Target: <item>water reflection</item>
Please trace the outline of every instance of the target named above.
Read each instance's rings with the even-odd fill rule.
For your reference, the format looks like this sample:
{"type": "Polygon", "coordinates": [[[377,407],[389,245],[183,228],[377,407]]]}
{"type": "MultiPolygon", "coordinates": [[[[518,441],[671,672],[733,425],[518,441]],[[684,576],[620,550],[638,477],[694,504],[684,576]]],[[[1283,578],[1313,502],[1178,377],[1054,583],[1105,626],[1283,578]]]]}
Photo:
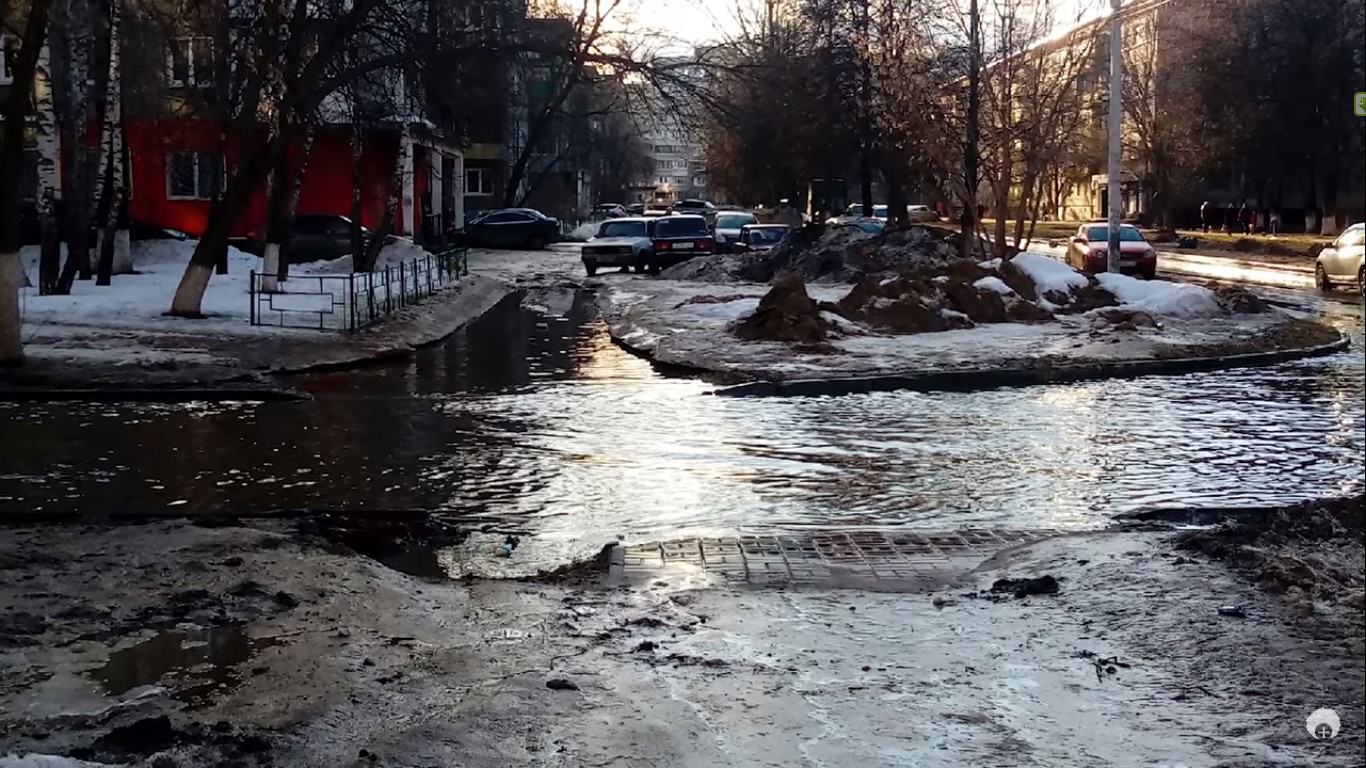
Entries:
{"type": "MultiPolygon", "coordinates": [[[[248,512],[267,509],[440,509],[492,519],[591,552],[617,535],[647,537],[808,525],[1083,527],[1102,525],[1115,513],[1154,505],[1272,503],[1361,489],[1363,472],[1363,369],[1360,348],[1331,358],[1261,369],[972,393],[877,393],[852,397],[781,400],[709,398],[704,382],[657,376],[647,364],[612,345],[584,293],[564,292],[527,296],[526,307],[511,301],[466,332],[397,366],[307,377],[300,382],[318,395],[312,403],[120,406],[67,404],[2,406],[0,511],[103,511],[178,508],[186,512],[248,512]]],[[[1328,309],[1360,339],[1360,305],[1328,309]]]]}

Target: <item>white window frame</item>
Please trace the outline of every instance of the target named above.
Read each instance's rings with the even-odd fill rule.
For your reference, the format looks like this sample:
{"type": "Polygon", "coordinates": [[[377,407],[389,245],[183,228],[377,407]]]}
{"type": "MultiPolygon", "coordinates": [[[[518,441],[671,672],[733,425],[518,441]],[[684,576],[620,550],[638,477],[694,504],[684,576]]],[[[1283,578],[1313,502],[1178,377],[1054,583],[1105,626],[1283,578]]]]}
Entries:
{"type": "Polygon", "coordinates": [[[492,197],[495,193],[493,173],[493,169],[466,166],[464,176],[464,195],[471,197],[492,197]]]}
{"type": "Polygon", "coordinates": [[[169,38],[165,57],[165,75],[167,86],[175,88],[210,88],[214,81],[213,63],[214,59],[214,41],[212,37],[204,35],[186,35],[169,38]],[[185,46],[187,77],[183,79],[176,76],[175,65],[175,48],[181,44],[185,46]],[[198,65],[201,59],[208,62],[209,72],[200,72],[198,65]],[[202,57],[197,54],[197,49],[201,46],[207,46],[209,55],[202,57]]]}
{"type": "Polygon", "coordinates": [[[13,76],[10,68],[11,52],[15,46],[15,42],[10,36],[0,36],[0,85],[13,85],[13,76]]]}
{"type": "Polygon", "coordinates": [[[200,158],[203,155],[215,156],[219,162],[219,186],[218,193],[221,195],[225,188],[226,178],[226,165],[221,153],[213,151],[189,150],[167,151],[165,166],[166,188],[166,200],[171,201],[207,201],[212,199],[212,192],[206,195],[201,191],[200,174],[201,165],[200,158]],[[174,192],[172,179],[173,167],[173,158],[182,155],[186,155],[194,157],[194,184],[195,192],[190,195],[179,195],[174,192]]]}

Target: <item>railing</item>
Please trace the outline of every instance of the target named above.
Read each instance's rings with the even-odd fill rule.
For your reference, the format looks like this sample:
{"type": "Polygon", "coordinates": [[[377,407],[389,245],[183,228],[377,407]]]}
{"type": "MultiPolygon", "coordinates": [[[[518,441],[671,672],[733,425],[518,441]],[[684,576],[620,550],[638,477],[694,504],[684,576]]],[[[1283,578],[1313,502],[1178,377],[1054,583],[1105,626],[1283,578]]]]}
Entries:
{"type": "Polygon", "coordinates": [[[453,247],[409,262],[369,272],[343,275],[293,275],[275,291],[265,291],[266,275],[251,271],[249,287],[251,325],[356,332],[377,324],[399,309],[416,304],[468,274],[467,248],[453,247]]]}

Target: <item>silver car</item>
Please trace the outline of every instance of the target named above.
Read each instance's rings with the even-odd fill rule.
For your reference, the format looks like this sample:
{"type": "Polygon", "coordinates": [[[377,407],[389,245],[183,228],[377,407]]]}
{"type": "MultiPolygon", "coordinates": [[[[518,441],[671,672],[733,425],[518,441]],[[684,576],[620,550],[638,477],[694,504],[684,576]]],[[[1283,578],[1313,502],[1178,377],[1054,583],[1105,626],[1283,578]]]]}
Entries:
{"type": "Polygon", "coordinates": [[[1366,256],[1366,223],[1357,223],[1346,230],[1317,256],[1315,271],[1316,285],[1320,291],[1326,293],[1334,290],[1336,286],[1346,283],[1355,283],[1359,291],[1366,297],[1366,271],[1363,267],[1364,256],[1366,256]]]}
{"type": "Polygon", "coordinates": [[[716,214],[713,228],[716,252],[721,253],[728,253],[733,252],[735,244],[739,241],[741,230],[746,226],[759,223],[757,218],[753,213],[743,212],[721,211],[716,214]]]}
{"type": "Polygon", "coordinates": [[[641,217],[609,219],[600,225],[597,233],[582,246],[582,261],[588,276],[595,276],[600,268],[618,268],[622,271],[633,270],[643,272],[652,249],[652,243],[649,233],[649,219],[641,217]]]}

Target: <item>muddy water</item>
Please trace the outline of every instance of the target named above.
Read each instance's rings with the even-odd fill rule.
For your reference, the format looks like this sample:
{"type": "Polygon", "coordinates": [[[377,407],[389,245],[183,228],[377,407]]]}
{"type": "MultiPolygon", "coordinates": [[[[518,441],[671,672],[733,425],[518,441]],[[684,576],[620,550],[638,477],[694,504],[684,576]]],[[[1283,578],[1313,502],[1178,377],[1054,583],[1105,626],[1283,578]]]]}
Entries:
{"type": "Polygon", "coordinates": [[[636,538],[798,526],[855,525],[943,528],[966,526],[1087,528],[1101,526],[1115,513],[1163,505],[1263,504],[1361,489],[1363,473],[1363,379],[1360,302],[1321,302],[1299,293],[1287,298],[1351,331],[1359,345],[1347,354],[1272,368],[964,394],[893,393],[799,400],[711,398],[703,381],[663,377],[610,342],[585,293],[537,293],[503,306],[461,335],[401,366],[308,377],[299,383],[317,396],[308,403],[152,405],[65,404],[0,406],[0,513],[129,511],[244,514],[280,510],[441,510],[593,549],[618,535],[636,538]]]}

